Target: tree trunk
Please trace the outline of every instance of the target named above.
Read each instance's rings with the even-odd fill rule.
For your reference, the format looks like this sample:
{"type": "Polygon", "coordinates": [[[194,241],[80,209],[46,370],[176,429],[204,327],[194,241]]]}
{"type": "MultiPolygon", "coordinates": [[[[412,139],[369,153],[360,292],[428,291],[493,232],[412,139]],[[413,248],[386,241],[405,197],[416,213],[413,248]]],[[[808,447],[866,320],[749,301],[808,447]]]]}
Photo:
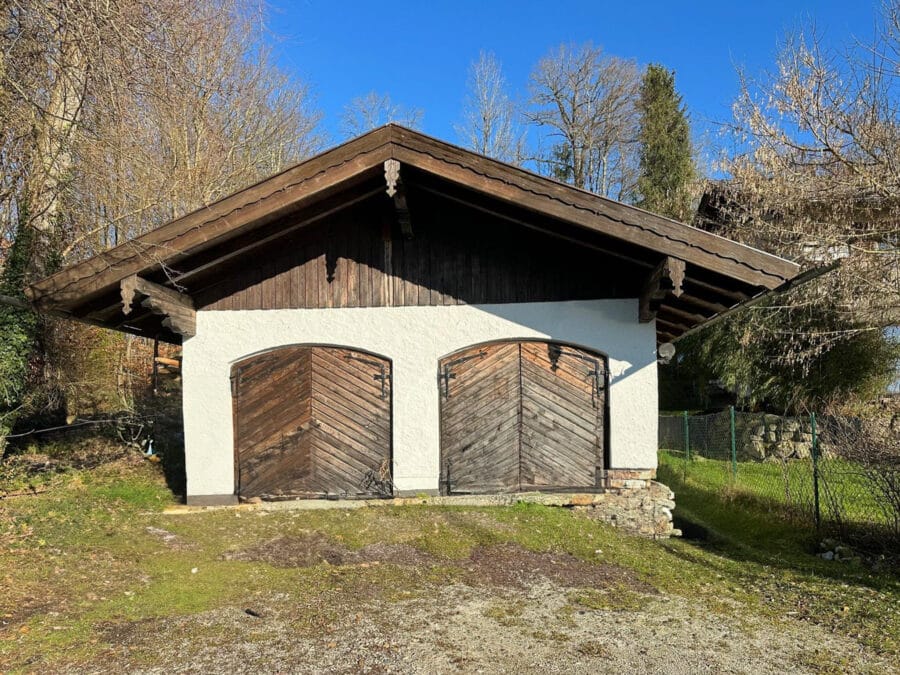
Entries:
{"type": "Polygon", "coordinates": [[[58,250],[58,235],[62,212],[64,191],[73,167],[72,143],[80,120],[85,95],[87,72],[86,60],[80,45],[69,34],[64,17],[60,17],[59,36],[59,55],[46,109],[35,113],[34,142],[30,165],[30,174],[26,180],[25,195],[28,217],[26,225],[33,235],[24,282],[30,283],[48,275],[58,250]]]}

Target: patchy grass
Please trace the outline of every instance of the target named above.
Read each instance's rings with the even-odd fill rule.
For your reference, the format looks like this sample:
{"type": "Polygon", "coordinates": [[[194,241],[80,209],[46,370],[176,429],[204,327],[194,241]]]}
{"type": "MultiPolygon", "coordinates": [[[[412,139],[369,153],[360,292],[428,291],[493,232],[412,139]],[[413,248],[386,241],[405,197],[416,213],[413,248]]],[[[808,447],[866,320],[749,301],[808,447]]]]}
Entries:
{"type": "MultiPolygon", "coordinates": [[[[781,524],[750,508],[717,508],[707,493],[679,484],[679,509],[711,530],[714,539],[704,544],[676,540],[661,542],[625,536],[607,526],[564,509],[521,504],[510,508],[424,507],[299,511],[212,510],[188,515],[165,515],[161,510],[174,501],[157,466],[140,461],[122,460],[90,471],[70,471],[56,477],[50,492],[0,501],[0,670],[32,670],[94,664],[108,658],[122,658],[121,650],[144,631],[155,631],[162,620],[170,627],[207,612],[228,610],[252,622],[255,612],[266,621],[280,621],[296,635],[325,636],[348,617],[366,620],[364,608],[427,600],[452,585],[493,587],[499,600],[485,610],[491,619],[518,626],[524,611],[522,601],[510,591],[544,581],[563,588],[561,619],[587,612],[632,612],[661,596],[689,598],[704,615],[719,614],[734,626],[746,621],[779,621],[788,616],[815,623],[886,653],[900,655],[900,587],[897,577],[820,560],[781,524]]],[[[228,644],[228,629],[213,623],[182,638],[193,644],[228,644]]],[[[565,642],[565,623],[554,626],[524,626],[537,638],[565,642]]],[[[153,663],[157,655],[151,646],[128,654],[129,663],[153,663]]],[[[594,642],[577,642],[584,654],[603,654],[610,646],[594,642]]]]}
{"type": "Polygon", "coordinates": [[[498,600],[491,604],[485,611],[485,615],[503,625],[508,626],[520,626],[526,623],[523,617],[526,607],[526,602],[521,599],[515,599],[513,600],[498,600]]]}
{"type": "Polygon", "coordinates": [[[569,597],[573,604],[589,609],[615,611],[633,611],[639,609],[646,604],[646,595],[637,592],[626,586],[615,586],[601,589],[587,588],[572,592],[569,597]]]}
{"type": "MultiPolygon", "coordinates": [[[[660,466],[659,478],[676,492],[677,514],[689,527],[698,526],[707,533],[708,541],[701,547],[704,553],[739,563],[741,567],[732,572],[734,581],[738,581],[772,613],[781,612],[827,626],[833,630],[857,636],[865,643],[895,653],[900,653],[900,571],[895,560],[886,560],[883,555],[872,558],[867,563],[827,561],[819,557],[819,539],[806,523],[799,523],[776,505],[740,491],[720,490],[702,478],[696,480],[693,469],[686,478],[667,461],[660,466]]],[[[720,573],[724,575],[731,565],[722,565],[720,573]]]]}

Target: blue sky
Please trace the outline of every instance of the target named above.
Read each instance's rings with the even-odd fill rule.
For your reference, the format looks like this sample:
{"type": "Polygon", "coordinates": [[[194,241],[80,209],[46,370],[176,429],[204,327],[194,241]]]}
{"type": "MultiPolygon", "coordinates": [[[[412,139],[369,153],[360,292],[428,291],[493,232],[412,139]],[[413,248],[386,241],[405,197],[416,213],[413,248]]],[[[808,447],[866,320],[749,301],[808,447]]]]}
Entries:
{"type": "Polygon", "coordinates": [[[742,65],[751,75],[772,67],[779,39],[791,29],[813,20],[829,42],[839,45],[855,38],[867,39],[873,32],[878,0],[796,0],[698,1],[610,2],[606,1],[496,2],[465,0],[445,2],[298,0],[271,0],[270,28],[280,39],[275,47],[282,65],[310,84],[325,115],[324,127],[333,143],[341,140],[339,117],[347,102],[372,90],[389,94],[394,101],[424,110],[423,131],[454,143],[458,138],[453,126],[460,121],[468,68],[481,49],[493,51],[501,61],[511,89],[525,97],[529,72],[540,57],[561,43],[591,41],[612,54],[635,59],[640,65],[657,61],[676,71],[676,83],[691,113],[696,135],[730,117],[730,105],[739,89],[735,66],[742,65]]]}

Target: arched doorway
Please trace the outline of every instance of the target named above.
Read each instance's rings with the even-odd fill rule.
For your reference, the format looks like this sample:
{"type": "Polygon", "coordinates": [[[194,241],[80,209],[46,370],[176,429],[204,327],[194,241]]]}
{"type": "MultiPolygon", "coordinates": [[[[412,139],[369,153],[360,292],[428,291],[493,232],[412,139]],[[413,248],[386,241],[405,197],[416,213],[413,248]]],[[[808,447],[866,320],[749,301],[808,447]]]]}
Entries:
{"type": "Polygon", "coordinates": [[[439,366],[441,406],[441,487],[443,494],[466,493],[510,492],[534,490],[592,490],[602,486],[606,441],[607,361],[604,356],[585,349],[554,342],[508,341],[472,346],[441,359],[439,366]]]}
{"type": "Polygon", "coordinates": [[[343,497],[390,496],[393,491],[391,476],[391,361],[383,357],[343,347],[298,345],[283,347],[252,356],[235,364],[231,370],[234,420],[236,492],[239,496],[272,499],[339,496],[343,497]]]}

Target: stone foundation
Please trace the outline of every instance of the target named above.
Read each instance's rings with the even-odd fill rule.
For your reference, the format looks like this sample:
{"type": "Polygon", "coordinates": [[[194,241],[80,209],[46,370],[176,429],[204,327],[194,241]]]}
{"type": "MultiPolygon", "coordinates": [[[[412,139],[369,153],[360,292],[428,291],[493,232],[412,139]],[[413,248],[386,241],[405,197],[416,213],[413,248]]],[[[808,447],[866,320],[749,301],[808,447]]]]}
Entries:
{"type": "Polygon", "coordinates": [[[610,487],[604,493],[596,495],[590,504],[581,505],[576,503],[573,508],[589,517],[608,523],[627,532],[654,538],[667,538],[673,536],[680,536],[680,531],[674,528],[672,511],[675,507],[674,494],[666,485],[647,478],[620,478],[610,479],[610,487]]]}
{"type": "Polygon", "coordinates": [[[648,487],[649,483],[656,477],[656,469],[608,469],[606,473],[606,487],[614,489],[642,489],[648,487]]]}
{"type": "Polygon", "coordinates": [[[187,506],[170,507],[166,512],[172,514],[194,512],[216,507],[271,511],[294,510],[377,508],[412,505],[493,506],[510,506],[520,502],[539,504],[546,506],[570,508],[584,515],[610,524],[626,532],[654,538],[664,538],[681,535],[673,526],[672,511],[675,505],[673,493],[664,485],[653,480],[655,470],[608,470],[607,475],[607,488],[601,492],[581,493],[512,493],[508,494],[440,496],[421,494],[414,496],[385,499],[327,500],[323,499],[244,503],[232,506],[237,501],[233,494],[190,500],[187,506]]]}

